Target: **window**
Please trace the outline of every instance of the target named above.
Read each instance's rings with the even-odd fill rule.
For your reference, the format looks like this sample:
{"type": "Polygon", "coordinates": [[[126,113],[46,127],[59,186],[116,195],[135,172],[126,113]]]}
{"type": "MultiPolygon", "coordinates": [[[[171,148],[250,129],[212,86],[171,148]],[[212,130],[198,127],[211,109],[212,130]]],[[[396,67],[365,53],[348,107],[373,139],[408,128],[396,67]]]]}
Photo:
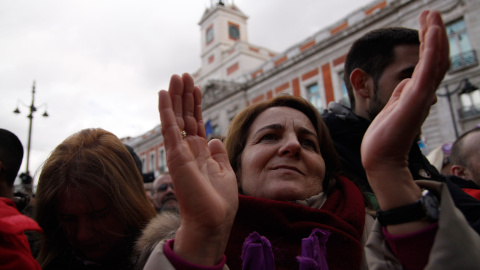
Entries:
{"type": "Polygon", "coordinates": [[[341,71],[339,74],[339,78],[341,87],[341,91],[342,95],[339,101],[338,102],[343,105],[350,108],[351,106],[348,95],[348,93],[344,80],[344,71],[341,71]]]}
{"type": "Polygon", "coordinates": [[[323,102],[321,97],[320,94],[318,83],[316,83],[307,87],[307,98],[310,103],[316,107],[319,112],[322,112],[323,110],[323,102]]]}
{"type": "Polygon", "coordinates": [[[459,95],[462,106],[460,113],[461,118],[465,118],[479,115],[480,113],[480,90],[478,89],[477,89],[470,92],[460,93],[460,95],[459,95]]]}
{"type": "Polygon", "coordinates": [[[214,38],[213,25],[212,25],[208,27],[206,31],[206,43],[207,45],[211,43],[212,42],[214,38]]]}
{"type": "Polygon", "coordinates": [[[154,172],[155,170],[155,153],[151,153],[150,156],[150,161],[149,159],[150,163],[149,163],[150,165],[150,172],[154,172]]]}
{"type": "Polygon", "coordinates": [[[146,164],[147,166],[146,162],[146,158],[144,157],[143,156],[141,160],[142,164],[142,172],[146,172],[146,164]]]}
{"type": "Polygon", "coordinates": [[[161,173],[165,172],[165,153],[164,149],[161,149],[159,153],[159,158],[160,162],[159,160],[160,171],[161,173]]]}
{"type": "Polygon", "coordinates": [[[465,20],[461,19],[447,25],[446,30],[448,35],[449,41],[450,51],[450,55],[452,63],[451,70],[455,70],[463,67],[472,65],[477,63],[476,54],[472,48],[470,44],[469,38],[466,27],[465,20]]]}

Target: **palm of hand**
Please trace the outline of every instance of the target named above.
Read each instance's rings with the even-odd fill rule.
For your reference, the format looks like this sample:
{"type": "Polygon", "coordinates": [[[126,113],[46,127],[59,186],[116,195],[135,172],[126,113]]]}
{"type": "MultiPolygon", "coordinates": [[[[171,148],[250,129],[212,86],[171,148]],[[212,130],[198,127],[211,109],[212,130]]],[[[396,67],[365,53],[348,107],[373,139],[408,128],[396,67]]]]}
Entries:
{"type": "Polygon", "coordinates": [[[385,164],[389,166],[395,164],[405,167],[408,163],[407,158],[410,147],[416,138],[425,119],[428,115],[430,107],[436,102],[435,92],[449,67],[449,59],[448,42],[442,20],[439,13],[425,11],[420,18],[421,28],[419,33],[421,42],[420,49],[420,58],[411,79],[404,80],[395,89],[388,103],[371,124],[364,137],[362,144],[362,161],[366,170],[370,168],[375,169],[381,169],[379,164],[385,164]]]}
{"type": "MultiPolygon", "coordinates": [[[[386,210],[415,202],[421,195],[420,189],[414,182],[408,167],[408,154],[411,146],[419,132],[422,125],[429,112],[430,107],[436,100],[435,92],[449,67],[449,56],[448,41],[443,23],[438,12],[423,11],[420,17],[421,28],[419,33],[420,39],[420,57],[411,79],[404,80],[397,86],[385,107],[377,116],[369,127],[362,142],[361,150],[362,162],[370,184],[376,196],[381,209],[386,210]]],[[[400,231],[405,234],[410,231],[400,231]]]]}
{"type": "Polygon", "coordinates": [[[182,187],[176,188],[176,196],[179,197],[179,205],[182,216],[184,222],[188,222],[195,226],[209,228],[213,229],[224,224],[228,220],[233,221],[238,205],[238,192],[235,174],[229,164],[225,148],[220,141],[212,141],[207,146],[206,139],[200,136],[189,136],[168,156],[167,163],[170,168],[176,168],[171,171],[172,177],[182,180],[187,187],[182,187]]]}
{"type": "Polygon", "coordinates": [[[174,252],[189,262],[205,265],[212,265],[218,262],[224,251],[238,206],[238,193],[236,177],[230,165],[225,147],[221,141],[213,140],[207,143],[201,110],[201,93],[199,88],[193,86],[193,80],[187,73],[180,77],[176,75],[172,76],[169,91],[159,91],[159,109],[167,157],[167,164],[175,189],[175,194],[178,200],[181,217],[182,221],[175,238],[174,252]],[[184,129],[188,135],[186,138],[182,138],[181,133],[184,129]]]}

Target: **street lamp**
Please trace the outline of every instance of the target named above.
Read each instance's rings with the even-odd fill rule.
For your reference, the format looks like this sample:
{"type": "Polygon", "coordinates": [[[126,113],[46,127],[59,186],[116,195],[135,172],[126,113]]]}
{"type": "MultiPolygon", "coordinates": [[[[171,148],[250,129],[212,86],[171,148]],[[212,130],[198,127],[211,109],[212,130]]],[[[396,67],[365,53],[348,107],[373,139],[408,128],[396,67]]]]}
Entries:
{"type": "Polygon", "coordinates": [[[437,96],[442,97],[447,97],[448,102],[453,125],[456,139],[459,137],[457,126],[454,113],[451,102],[451,96],[461,90],[460,94],[472,92],[474,90],[478,89],[478,87],[474,86],[469,82],[468,78],[464,78],[460,83],[456,89],[454,91],[450,92],[447,84],[446,83],[445,88],[446,92],[442,94],[437,92],[437,96]]]}
{"type": "MultiPolygon", "coordinates": [[[[22,180],[22,184],[27,192],[30,193],[32,192],[31,188],[32,178],[29,171],[29,164],[31,145],[32,121],[33,123],[33,113],[37,111],[37,109],[34,104],[35,92],[35,81],[33,82],[32,91],[32,98],[31,105],[29,106],[25,105],[25,107],[29,107],[30,111],[30,114],[26,117],[30,119],[29,120],[28,143],[27,148],[26,171],[19,176],[22,180]]],[[[17,103],[17,107],[13,112],[16,114],[21,114],[17,103]]],[[[45,112],[41,115],[44,117],[48,117],[48,114],[45,108],[45,112]]],[[[46,105],[44,104],[39,107],[46,105]]],[[[24,105],[23,103],[20,104],[24,105]]]]}

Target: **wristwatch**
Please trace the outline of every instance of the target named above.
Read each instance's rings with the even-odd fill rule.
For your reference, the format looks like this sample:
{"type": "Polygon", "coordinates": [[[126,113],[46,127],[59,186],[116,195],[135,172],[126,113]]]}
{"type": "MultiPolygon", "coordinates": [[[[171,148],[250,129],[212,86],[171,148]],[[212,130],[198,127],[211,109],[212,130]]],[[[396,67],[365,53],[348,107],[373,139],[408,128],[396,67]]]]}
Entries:
{"type": "Polygon", "coordinates": [[[379,222],[382,226],[398,224],[414,221],[420,220],[437,221],[439,217],[440,208],[439,207],[439,200],[437,196],[432,192],[428,190],[422,190],[422,197],[415,203],[384,211],[377,211],[377,218],[379,222]]]}

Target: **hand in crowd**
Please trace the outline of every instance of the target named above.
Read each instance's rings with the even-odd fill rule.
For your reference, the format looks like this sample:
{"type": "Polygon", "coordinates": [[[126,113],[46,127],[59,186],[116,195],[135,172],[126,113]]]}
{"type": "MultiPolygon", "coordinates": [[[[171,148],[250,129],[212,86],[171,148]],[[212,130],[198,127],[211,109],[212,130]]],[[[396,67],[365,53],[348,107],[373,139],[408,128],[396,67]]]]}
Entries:
{"type": "Polygon", "coordinates": [[[159,109],[167,157],[167,162],[179,204],[179,208],[182,218],[182,223],[175,237],[174,252],[182,258],[190,262],[202,265],[213,265],[219,262],[223,255],[238,206],[238,194],[236,177],[230,165],[225,147],[220,140],[212,140],[207,144],[205,129],[202,118],[201,103],[202,97],[200,89],[194,85],[193,79],[187,73],[182,76],[172,75],[168,91],[162,90],[159,94],[159,109]],[[187,136],[182,135],[182,131],[186,132],[187,136]]]}
{"type": "MultiPolygon", "coordinates": [[[[418,186],[414,183],[408,168],[408,154],[410,147],[419,133],[421,126],[428,114],[431,106],[436,102],[436,90],[450,66],[448,40],[444,26],[439,12],[433,11],[423,11],[420,16],[420,57],[411,79],[404,80],[397,86],[388,103],[378,116],[374,119],[364,137],[362,144],[362,162],[366,171],[371,186],[376,195],[381,209],[386,210],[413,203],[421,197],[421,192],[418,186]]],[[[389,231],[393,233],[395,229],[389,225],[389,231]]],[[[409,231],[396,231],[400,233],[409,231]]]]}

